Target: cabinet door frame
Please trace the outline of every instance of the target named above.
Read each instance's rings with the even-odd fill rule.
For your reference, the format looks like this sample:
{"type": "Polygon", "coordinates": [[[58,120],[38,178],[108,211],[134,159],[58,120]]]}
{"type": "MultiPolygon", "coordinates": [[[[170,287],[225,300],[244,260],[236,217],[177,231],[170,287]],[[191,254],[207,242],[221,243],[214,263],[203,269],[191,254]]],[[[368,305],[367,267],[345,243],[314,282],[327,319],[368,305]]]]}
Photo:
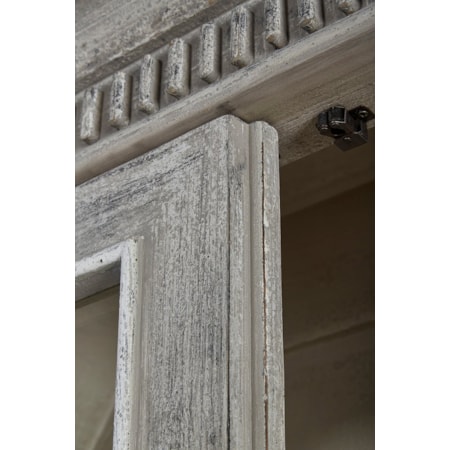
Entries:
{"type": "Polygon", "coordinates": [[[119,332],[118,362],[123,355],[120,342],[133,344],[123,363],[118,364],[117,378],[114,449],[163,448],[284,448],[284,381],[281,296],[278,137],[276,131],[264,122],[247,124],[233,116],[223,116],[188,133],[134,160],[95,178],[77,187],[77,279],[81,297],[117,282],[120,261],[120,322],[127,324],[119,332]],[[174,384],[174,391],[167,388],[164,373],[174,384]],[[188,306],[177,297],[181,294],[190,300],[188,306]],[[180,418],[173,409],[174,401],[179,406],[180,418]],[[194,409],[189,409],[187,398],[193,399],[194,409]],[[191,304],[201,312],[192,316],[191,304]],[[213,334],[207,335],[210,325],[215,327],[213,334]],[[183,333],[190,337],[186,343],[183,333]]]}
{"type": "MultiPolygon", "coordinates": [[[[96,254],[137,238],[141,244],[142,307],[149,302],[147,267],[158,264],[157,258],[165,253],[145,230],[152,228],[150,221],[143,229],[124,230],[124,224],[144,223],[148,219],[136,213],[130,217],[119,196],[135,191],[137,198],[145,187],[135,176],[141,164],[152,167],[147,183],[159,183],[167,173],[160,161],[164,158],[174,170],[192,162],[187,156],[184,160],[171,146],[200,129],[210,137],[214,133],[212,123],[233,131],[226,140],[227,161],[217,165],[227,171],[228,205],[227,239],[230,318],[227,354],[229,392],[220,400],[227,403],[226,434],[227,448],[284,448],[284,392],[281,299],[279,206],[279,165],[289,164],[329,145],[329,138],[319,135],[314,125],[317,114],[336,103],[351,108],[362,104],[374,109],[374,0],[362,0],[360,9],[349,14],[341,11],[337,2],[322,2],[324,23],[320,29],[305,31],[299,23],[302,8],[285,8],[286,2],[278,0],[235,0],[232,5],[239,8],[224,7],[219,15],[208,17],[222,32],[222,48],[211,45],[213,59],[224,69],[214,81],[199,78],[197,45],[203,37],[204,16],[200,15],[183,29],[174,26],[161,41],[165,45],[122,51],[121,59],[107,62],[108,69],[101,67],[76,95],[76,170],[77,198],[86,204],[77,208],[77,220],[81,223],[86,219],[91,224],[83,231],[77,231],[79,259],[88,261],[96,254]],[[137,92],[143,67],[148,69],[149,57],[162,62],[162,71],[151,91],[166,99],[148,115],[139,110],[137,92]],[[189,73],[177,99],[169,98],[166,86],[170,73],[179,71],[189,73]],[[108,203],[113,208],[122,208],[122,212],[108,216],[110,223],[95,223],[96,212],[102,217],[108,203]],[[230,53],[248,53],[249,58],[237,67],[230,66],[230,53]],[[85,118],[92,129],[92,139],[81,140],[80,125],[85,118]],[[246,29],[230,40],[229,29],[239,23],[246,29]],[[98,203],[100,190],[104,193],[99,208],[86,206],[89,202],[98,203]],[[174,37],[183,49],[176,52],[169,41],[174,37]],[[278,135],[263,119],[278,129],[281,152],[278,156],[278,135]],[[271,40],[275,35],[285,37],[279,39],[275,49],[271,40]],[[123,120],[110,120],[118,112],[123,120]],[[116,234],[113,224],[123,228],[116,234]],[[223,115],[231,112],[240,119],[223,115]],[[102,226],[105,232],[97,232],[102,226]]],[[[115,443],[115,448],[152,447],[143,435],[144,423],[132,419],[139,439],[123,446],[115,443]]],[[[164,214],[164,195],[154,205],[158,214],[164,214]]],[[[204,447],[214,446],[222,436],[210,436],[204,447]]],[[[147,413],[144,406],[133,404],[141,420],[147,413]]],[[[127,37],[144,28],[126,28],[127,37]]],[[[180,190],[187,172],[179,171],[180,190]]],[[[214,164],[207,165],[213,178],[217,173],[214,164]]],[[[180,203],[181,209],[191,203],[185,197],[180,203]]],[[[306,6],[318,3],[306,0],[299,3],[306,6]]],[[[110,42],[101,40],[95,45],[108,46],[110,42]]],[[[151,233],[164,233],[156,225],[151,233]]],[[[145,357],[146,348],[139,347],[139,353],[145,357]]],[[[141,332],[149,328],[144,320],[141,332]]],[[[117,36],[123,35],[122,29],[117,28],[117,36]]],[[[157,284],[166,289],[160,278],[157,284]]],[[[204,183],[213,186],[205,176],[204,183]]],[[[132,204],[137,199],[127,196],[132,204]]],[[[89,281],[95,285],[95,276],[89,281]]]]}
{"type": "Polygon", "coordinates": [[[76,302],[116,285],[120,285],[118,331],[114,409],[113,445],[114,449],[136,448],[135,441],[137,420],[136,420],[138,396],[137,388],[139,384],[139,361],[140,323],[139,318],[141,313],[142,295],[141,287],[142,281],[142,264],[143,238],[127,239],[118,244],[77,261],[75,274],[76,302]]]}

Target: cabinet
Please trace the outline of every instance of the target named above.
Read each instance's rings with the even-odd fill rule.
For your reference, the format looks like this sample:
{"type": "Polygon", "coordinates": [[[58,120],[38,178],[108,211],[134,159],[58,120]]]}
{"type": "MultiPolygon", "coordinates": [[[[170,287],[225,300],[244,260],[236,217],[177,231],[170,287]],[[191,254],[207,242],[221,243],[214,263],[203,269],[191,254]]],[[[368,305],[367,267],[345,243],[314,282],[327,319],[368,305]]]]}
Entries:
{"type": "MultiPolygon", "coordinates": [[[[374,163],[373,142],[345,154],[331,147],[330,138],[319,135],[314,123],[319,112],[339,103],[350,109],[362,104],[374,111],[374,1],[366,0],[352,2],[307,0],[190,1],[148,2],[88,2],[77,1],[76,184],[77,299],[80,312],[85,298],[119,287],[117,368],[113,443],[115,449],[218,448],[247,449],[312,448],[372,448],[373,444],[373,195],[374,163]],[[330,426],[338,426],[333,443],[319,440],[330,426]],[[356,415],[363,419],[347,428],[337,419],[356,415]],[[286,382],[287,443],[285,439],[285,378],[286,382]],[[352,442],[350,429],[361,435],[352,442]]],[[[368,128],[373,139],[375,121],[371,121],[368,128]]]]}

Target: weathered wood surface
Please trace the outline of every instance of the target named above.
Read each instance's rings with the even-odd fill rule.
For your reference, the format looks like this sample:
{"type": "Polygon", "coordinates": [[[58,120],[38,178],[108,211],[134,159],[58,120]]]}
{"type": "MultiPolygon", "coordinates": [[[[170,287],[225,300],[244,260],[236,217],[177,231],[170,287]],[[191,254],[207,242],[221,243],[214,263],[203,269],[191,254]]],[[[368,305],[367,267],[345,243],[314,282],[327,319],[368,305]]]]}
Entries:
{"type": "MultiPolygon", "coordinates": [[[[294,28],[290,35],[292,43],[278,50],[264,38],[266,31],[262,3],[258,21],[254,19],[254,56],[256,61],[249,66],[240,69],[232,64],[230,47],[231,45],[229,27],[222,37],[221,79],[211,84],[199,77],[199,38],[194,34],[187,36],[186,40],[192,47],[190,94],[178,100],[162,91],[160,99],[160,111],[149,116],[136,109],[132,111],[130,125],[119,131],[113,129],[104,121],[101,125],[102,138],[91,146],[77,140],[76,161],[76,180],[80,183],[164,143],[195,127],[226,113],[233,113],[248,122],[263,120],[274,126],[280,134],[280,164],[283,165],[328,146],[330,139],[317,133],[315,122],[318,113],[335,104],[344,104],[348,109],[362,104],[374,109],[374,5],[370,5],[348,16],[337,8],[335,0],[330,4],[324,4],[325,27],[310,34],[302,30],[306,35],[296,42],[300,32],[294,28]],[[333,17],[340,14],[344,17],[334,23],[333,17]]],[[[235,49],[241,48],[241,54],[249,55],[244,29],[238,34],[241,38],[233,40],[235,49]]],[[[110,80],[105,80],[98,86],[108,92],[110,80]]],[[[156,55],[164,64],[168,55],[163,51],[156,55]]],[[[136,89],[134,104],[138,104],[138,93],[136,89]]],[[[129,70],[139,73],[139,65],[129,70]]],[[[237,58],[242,62],[246,58],[237,58]]]]}
{"type": "Polygon", "coordinates": [[[280,271],[278,158],[277,133],[265,123],[247,124],[232,116],[225,116],[190,132],[180,138],[77,187],[77,257],[82,258],[133,236],[143,236],[143,265],[139,404],[134,405],[138,415],[136,448],[169,449],[211,449],[284,448],[284,414],[280,271]]]}
{"type": "Polygon", "coordinates": [[[142,282],[143,250],[143,238],[131,238],[79,260],[76,265],[76,300],[80,299],[114,285],[120,283],[120,289],[117,340],[117,355],[114,410],[113,450],[128,450],[136,448],[137,423],[137,404],[139,397],[138,389],[140,382],[140,341],[141,337],[140,322],[142,299],[141,286],[142,282]]]}
{"type": "Polygon", "coordinates": [[[288,44],[288,28],[287,24],[286,1],[284,0],[265,0],[264,9],[265,39],[277,48],[281,48],[288,44]]]}
{"type": "Polygon", "coordinates": [[[201,27],[199,65],[199,72],[200,78],[210,83],[216,81],[220,75],[221,65],[221,60],[220,56],[221,50],[221,28],[215,23],[212,22],[205,24],[201,27]]]}
{"type": "Polygon", "coordinates": [[[264,416],[264,437],[260,429],[254,428],[253,449],[273,449],[284,448],[285,431],[284,422],[284,376],[282,315],[281,304],[281,275],[280,271],[281,251],[280,228],[273,225],[280,222],[279,170],[277,157],[278,137],[275,130],[266,126],[261,122],[257,122],[252,127],[250,136],[254,150],[250,156],[251,171],[262,176],[251,176],[252,201],[251,205],[252,219],[252,263],[253,269],[252,289],[253,307],[252,311],[254,332],[253,339],[253,373],[264,375],[255,380],[254,393],[254,421],[264,416]],[[260,409],[262,400],[264,409],[260,409]]]}
{"type": "Polygon", "coordinates": [[[76,0],[76,68],[77,78],[76,85],[77,91],[84,89],[127,64],[167,43],[172,39],[181,36],[207,20],[218,16],[228,9],[242,2],[243,0],[155,0],[150,1],[136,0],[122,1],[124,0],[76,0]]]}
{"type": "Polygon", "coordinates": [[[150,114],[158,111],[159,107],[160,72],[161,68],[160,61],[155,59],[151,55],[147,55],[143,58],[143,62],[140,69],[139,88],[138,109],[143,112],[150,114]]]}

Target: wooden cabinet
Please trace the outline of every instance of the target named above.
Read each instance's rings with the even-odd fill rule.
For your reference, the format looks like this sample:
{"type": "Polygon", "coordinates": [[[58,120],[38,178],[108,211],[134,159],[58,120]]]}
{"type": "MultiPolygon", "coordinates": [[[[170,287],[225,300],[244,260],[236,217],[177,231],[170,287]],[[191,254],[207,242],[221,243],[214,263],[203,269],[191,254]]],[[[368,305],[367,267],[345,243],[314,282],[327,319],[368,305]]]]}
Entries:
{"type": "Polygon", "coordinates": [[[77,187],[77,281],[80,297],[94,293],[120,281],[120,296],[114,430],[114,448],[252,448],[281,448],[284,444],[283,362],[280,257],[278,156],[277,132],[262,121],[249,125],[232,116],[224,116],[126,164],[93,179],[77,187]]]}
{"type": "MultiPolygon", "coordinates": [[[[120,285],[115,392],[114,449],[186,449],[219,448],[241,449],[324,448],[373,448],[373,195],[374,163],[373,142],[344,154],[332,146],[331,138],[318,134],[315,123],[318,113],[339,103],[349,109],[364,105],[374,111],[374,1],[259,0],[142,2],[99,2],[77,2],[76,159],[76,205],[77,301],[120,285]],[[287,409],[287,439],[285,443],[285,393],[287,409]]],[[[374,120],[367,124],[373,139],[374,120]]]]}

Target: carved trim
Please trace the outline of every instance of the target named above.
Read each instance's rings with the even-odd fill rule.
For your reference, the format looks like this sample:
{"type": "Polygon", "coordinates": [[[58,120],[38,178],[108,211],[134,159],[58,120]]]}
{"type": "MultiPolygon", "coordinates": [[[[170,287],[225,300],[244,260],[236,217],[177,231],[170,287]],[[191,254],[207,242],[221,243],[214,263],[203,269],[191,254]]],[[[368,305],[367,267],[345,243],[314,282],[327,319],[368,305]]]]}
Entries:
{"type": "Polygon", "coordinates": [[[277,48],[281,48],[287,45],[288,41],[288,30],[286,16],[286,4],[285,0],[266,0],[264,7],[265,33],[265,39],[277,48]]]}
{"type": "Polygon", "coordinates": [[[210,83],[216,81],[220,76],[220,69],[221,57],[220,53],[221,49],[221,31],[219,26],[214,23],[206,23],[201,28],[200,61],[200,78],[210,83]]]}
{"type": "Polygon", "coordinates": [[[98,145],[114,136],[120,130],[141,123],[148,127],[176,102],[185,98],[194,99],[212,85],[222,84],[236,72],[244,70],[272,58],[274,52],[282,51],[309,37],[309,33],[315,34],[321,27],[325,28],[353,13],[360,4],[361,8],[357,13],[369,7],[373,0],[331,0],[297,0],[297,8],[288,8],[287,0],[250,0],[245,3],[185,35],[172,41],[167,45],[126,67],[119,73],[105,79],[76,96],[77,110],[82,110],[76,122],[76,152],[85,154],[91,144],[98,145]],[[120,97],[116,92],[117,78],[128,76],[127,81],[121,81],[125,93],[120,97]]]}
{"type": "Polygon", "coordinates": [[[160,71],[161,62],[150,55],[146,55],[143,59],[140,71],[139,96],[138,101],[138,109],[143,112],[150,114],[157,112],[159,108],[160,71]]]}
{"type": "Polygon", "coordinates": [[[314,32],[318,30],[324,26],[323,14],[322,5],[322,0],[300,0],[299,7],[300,26],[308,32],[310,33],[314,32]]]}
{"type": "Polygon", "coordinates": [[[185,97],[188,94],[190,89],[189,85],[190,79],[190,46],[182,39],[175,39],[169,44],[168,63],[168,81],[166,89],[167,93],[177,98],[185,97]]]}
{"type": "Polygon", "coordinates": [[[102,110],[103,92],[96,88],[90,88],[84,92],[81,117],[80,138],[88,144],[96,142],[100,136],[100,129],[102,110]]]}
{"type": "Polygon", "coordinates": [[[114,74],[111,92],[109,115],[109,124],[115,128],[120,129],[128,125],[130,120],[131,92],[131,85],[132,81],[131,76],[124,72],[119,72],[114,74]]]}
{"type": "Polygon", "coordinates": [[[234,65],[240,68],[247,66],[253,61],[253,46],[254,42],[253,29],[253,13],[245,7],[238,7],[233,10],[231,18],[231,36],[230,40],[231,62],[234,65]]]}
{"type": "Polygon", "coordinates": [[[361,6],[359,0],[337,0],[337,2],[339,9],[343,11],[346,15],[352,14],[358,10],[359,10],[361,6]]]}

